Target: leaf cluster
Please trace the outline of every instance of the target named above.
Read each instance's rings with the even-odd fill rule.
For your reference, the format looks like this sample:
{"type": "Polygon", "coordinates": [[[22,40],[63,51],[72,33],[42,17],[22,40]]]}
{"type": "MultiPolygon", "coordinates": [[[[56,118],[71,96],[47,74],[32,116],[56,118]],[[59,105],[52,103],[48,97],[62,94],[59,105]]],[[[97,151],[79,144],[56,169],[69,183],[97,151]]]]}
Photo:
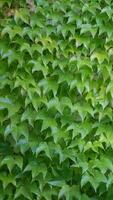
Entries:
{"type": "Polygon", "coordinates": [[[0,0],[0,200],[87,200],[113,200],[113,93],[113,2],[110,0],[95,0],[91,1],[87,0],[26,0],[0,0]]]}

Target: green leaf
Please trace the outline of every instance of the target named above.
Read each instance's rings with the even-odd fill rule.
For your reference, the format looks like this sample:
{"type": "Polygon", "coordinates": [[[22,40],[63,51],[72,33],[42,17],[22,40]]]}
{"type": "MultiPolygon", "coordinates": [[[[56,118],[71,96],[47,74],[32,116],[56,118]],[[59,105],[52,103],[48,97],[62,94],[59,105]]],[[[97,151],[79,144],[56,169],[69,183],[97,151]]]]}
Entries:
{"type": "Polygon", "coordinates": [[[11,172],[14,166],[15,165],[14,160],[12,156],[8,156],[6,157],[2,160],[0,166],[1,164],[1,166],[6,164],[11,174],[11,172]]]}
{"type": "Polygon", "coordinates": [[[38,86],[43,88],[43,93],[45,94],[49,92],[50,91],[52,91],[55,97],[57,93],[58,86],[57,82],[54,80],[46,79],[42,79],[39,83],[38,85],[40,85],[38,86]]]}
{"type": "Polygon", "coordinates": [[[16,182],[15,177],[11,174],[6,175],[6,174],[1,173],[0,178],[0,179],[2,182],[4,190],[10,183],[15,186],[16,186],[16,182]]]}
{"type": "Polygon", "coordinates": [[[15,195],[15,199],[16,199],[22,195],[26,198],[30,200],[32,200],[32,197],[30,192],[29,187],[25,186],[27,187],[21,186],[17,188],[15,195]]]}
{"type": "Polygon", "coordinates": [[[22,171],[23,165],[23,157],[21,156],[15,156],[15,163],[22,171]]]}
{"type": "Polygon", "coordinates": [[[46,156],[51,159],[51,157],[49,147],[46,142],[41,142],[43,143],[40,143],[38,147],[36,149],[36,157],[40,152],[44,151],[46,156]]]}
{"type": "Polygon", "coordinates": [[[25,23],[28,24],[29,20],[29,13],[27,9],[23,8],[20,9],[15,11],[14,18],[15,22],[18,23],[20,19],[25,23]]]}
{"type": "Polygon", "coordinates": [[[53,186],[62,187],[64,184],[65,186],[65,181],[61,180],[52,180],[48,182],[49,184],[53,186]]]}
{"type": "Polygon", "coordinates": [[[38,163],[34,161],[31,162],[25,167],[24,172],[31,171],[32,173],[32,177],[33,179],[41,173],[42,173],[44,178],[45,178],[45,177],[47,173],[47,169],[46,165],[42,163],[43,164],[38,163]]]}
{"type": "Polygon", "coordinates": [[[96,57],[97,59],[99,63],[99,64],[103,63],[104,60],[107,60],[108,62],[108,56],[106,52],[104,51],[96,51],[98,52],[95,51],[91,56],[91,60],[94,60],[96,57]]]}
{"type": "Polygon", "coordinates": [[[28,107],[22,115],[21,120],[22,122],[26,120],[28,120],[29,124],[32,126],[33,126],[33,120],[34,122],[36,118],[36,114],[35,111],[34,111],[30,108],[28,107]]]}
{"type": "Polygon", "coordinates": [[[33,60],[32,59],[29,63],[29,64],[33,64],[32,70],[32,74],[33,73],[37,71],[42,71],[42,72],[45,78],[47,76],[48,72],[48,67],[47,66],[43,66],[43,64],[41,64],[38,60],[37,62],[33,60]]]}
{"type": "Polygon", "coordinates": [[[30,54],[31,58],[32,56],[32,49],[28,43],[24,43],[24,45],[23,43],[20,49],[21,52],[26,51],[30,54]]]}
{"type": "Polygon", "coordinates": [[[69,199],[75,198],[80,199],[81,195],[80,194],[79,188],[75,185],[71,186],[71,187],[68,185],[64,185],[61,189],[59,193],[59,198],[58,196],[59,199],[64,196],[65,196],[66,200],[71,200],[69,199]]]}

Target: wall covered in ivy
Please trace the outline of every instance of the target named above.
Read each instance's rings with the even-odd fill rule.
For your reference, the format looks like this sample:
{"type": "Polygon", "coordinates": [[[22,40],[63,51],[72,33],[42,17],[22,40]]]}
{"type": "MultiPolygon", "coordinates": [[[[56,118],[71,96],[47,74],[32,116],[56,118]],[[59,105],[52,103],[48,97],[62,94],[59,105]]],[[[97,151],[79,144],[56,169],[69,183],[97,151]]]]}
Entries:
{"type": "Polygon", "coordinates": [[[113,1],[109,0],[22,0],[0,0],[0,200],[105,200],[113,200],[113,68],[113,1]]]}

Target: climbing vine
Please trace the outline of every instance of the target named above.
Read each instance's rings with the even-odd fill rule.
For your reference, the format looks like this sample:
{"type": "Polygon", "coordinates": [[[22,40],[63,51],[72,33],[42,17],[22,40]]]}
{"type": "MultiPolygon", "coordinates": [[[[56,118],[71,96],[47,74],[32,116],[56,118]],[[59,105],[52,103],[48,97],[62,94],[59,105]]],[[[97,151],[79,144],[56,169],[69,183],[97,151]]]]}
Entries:
{"type": "Polygon", "coordinates": [[[0,3],[0,200],[80,200],[113,200],[113,68],[113,2],[110,0],[27,0],[1,0],[0,3]]]}

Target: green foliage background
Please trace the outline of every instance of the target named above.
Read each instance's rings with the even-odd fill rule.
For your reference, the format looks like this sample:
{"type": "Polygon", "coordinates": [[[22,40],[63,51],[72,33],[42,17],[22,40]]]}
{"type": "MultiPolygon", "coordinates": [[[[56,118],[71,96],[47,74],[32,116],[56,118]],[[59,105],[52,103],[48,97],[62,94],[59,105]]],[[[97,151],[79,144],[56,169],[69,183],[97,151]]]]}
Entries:
{"type": "Polygon", "coordinates": [[[26,0],[0,0],[0,200],[68,200],[113,200],[113,68],[113,1],[107,0],[26,0]]]}

